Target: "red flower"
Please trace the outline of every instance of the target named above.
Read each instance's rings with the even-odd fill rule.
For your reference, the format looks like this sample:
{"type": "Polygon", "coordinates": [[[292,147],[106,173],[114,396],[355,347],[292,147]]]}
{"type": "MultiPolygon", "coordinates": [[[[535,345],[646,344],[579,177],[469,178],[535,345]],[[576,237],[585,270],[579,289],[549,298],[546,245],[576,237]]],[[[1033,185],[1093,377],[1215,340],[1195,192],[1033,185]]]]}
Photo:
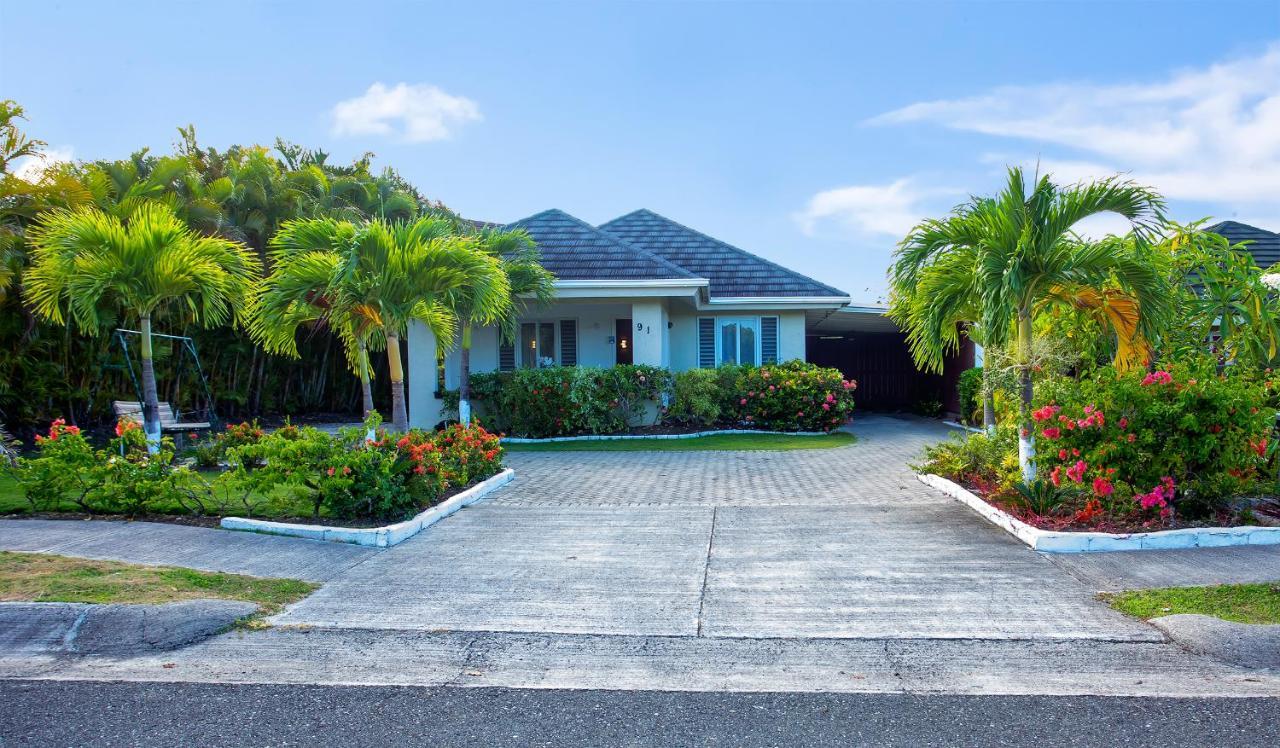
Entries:
{"type": "Polygon", "coordinates": [[[1082,482],[1084,474],[1087,469],[1087,464],[1082,460],[1078,460],[1073,466],[1066,471],[1067,476],[1076,483],[1082,482]]]}
{"type": "Polygon", "coordinates": [[[1095,493],[1103,497],[1109,496],[1114,492],[1114,488],[1110,481],[1103,477],[1099,477],[1094,479],[1092,486],[1095,493]]]}
{"type": "Polygon", "coordinates": [[[1061,434],[1061,430],[1055,427],[1051,427],[1043,430],[1043,435],[1047,438],[1053,440],[1060,438],[1061,434]]]}

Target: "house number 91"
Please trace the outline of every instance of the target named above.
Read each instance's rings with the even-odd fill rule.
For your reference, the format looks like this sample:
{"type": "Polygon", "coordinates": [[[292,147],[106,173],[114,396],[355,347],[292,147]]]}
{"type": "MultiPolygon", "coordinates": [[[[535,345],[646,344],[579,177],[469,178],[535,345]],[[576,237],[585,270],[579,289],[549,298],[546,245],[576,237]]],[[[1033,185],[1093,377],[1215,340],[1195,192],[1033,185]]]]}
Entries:
{"type": "Polygon", "coordinates": [[[651,328],[647,326],[642,323],[636,323],[636,332],[643,332],[648,335],[651,331],[651,328]]]}

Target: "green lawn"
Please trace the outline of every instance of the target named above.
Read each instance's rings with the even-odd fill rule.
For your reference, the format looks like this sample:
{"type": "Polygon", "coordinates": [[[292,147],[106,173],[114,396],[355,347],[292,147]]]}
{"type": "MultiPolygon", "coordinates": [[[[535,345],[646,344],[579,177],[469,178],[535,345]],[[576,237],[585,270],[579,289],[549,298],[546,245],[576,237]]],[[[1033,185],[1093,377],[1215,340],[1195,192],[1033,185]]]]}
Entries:
{"type": "Polygon", "coordinates": [[[1126,614],[1144,619],[1177,614],[1200,614],[1242,623],[1269,624],[1280,624],[1280,581],[1270,583],[1168,588],[1125,592],[1106,596],[1112,607],[1126,614]]]}
{"type": "Polygon", "coordinates": [[[834,432],[817,436],[778,434],[721,434],[682,439],[643,439],[591,440],[531,443],[504,443],[504,448],[511,452],[617,451],[707,451],[711,450],[730,451],[782,451],[804,449],[822,449],[846,446],[855,442],[855,436],[847,432],[834,432]]]}
{"type": "Polygon", "coordinates": [[[47,554],[0,552],[0,601],[107,603],[163,603],[203,598],[211,598],[250,601],[259,605],[261,614],[271,614],[311,593],[320,585],[294,579],[260,578],[231,574],[204,572],[185,568],[144,566],[108,561],[81,559],[47,554]]]}

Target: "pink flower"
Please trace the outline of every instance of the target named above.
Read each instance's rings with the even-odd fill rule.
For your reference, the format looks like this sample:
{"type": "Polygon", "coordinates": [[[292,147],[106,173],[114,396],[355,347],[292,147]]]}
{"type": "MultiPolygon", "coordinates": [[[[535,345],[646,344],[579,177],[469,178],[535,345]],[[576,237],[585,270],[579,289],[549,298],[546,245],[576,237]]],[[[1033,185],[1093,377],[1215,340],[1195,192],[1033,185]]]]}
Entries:
{"type": "Polygon", "coordinates": [[[1075,482],[1078,483],[1082,482],[1084,474],[1087,469],[1087,464],[1082,460],[1078,460],[1073,466],[1066,471],[1068,477],[1075,482]]]}
{"type": "Polygon", "coordinates": [[[747,400],[746,398],[742,398],[740,401],[740,405],[745,405],[747,404],[747,400]]]}
{"type": "Polygon", "coordinates": [[[1144,386],[1155,384],[1170,384],[1173,382],[1172,375],[1167,371],[1160,370],[1150,373],[1140,382],[1144,386]]]}
{"type": "Polygon", "coordinates": [[[1060,449],[1058,453],[1058,458],[1064,460],[1068,457],[1068,453],[1066,449],[1060,449]]]}
{"type": "Polygon", "coordinates": [[[1136,440],[1136,434],[1130,432],[1127,436],[1127,441],[1130,443],[1134,443],[1136,440]]]}
{"type": "Polygon", "coordinates": [[[1043,435],[1047,438],[1053,440],[1060,438],[1061,432],[1058,428],[1054,427],[1050,427],[1043,430],[1043,435]]]}
{"type": "Polygon", "coordinates": [[[1128,421],[1126,417],[1122,417],[1119,422],[1119,427],[1122,429],[1126,429],[1128,425],[1128,421]]]}
{"type": "Polygon", "coordinates": [[[1110,481],[1103,477],[1094,478],[1093,485],[1093,489],[1096,494],[1104,497],[1109,496],[1114,492],[1114,488],[1110,481]]]}
{"type": "Polygon", "coordinates": [[[336,471],[334,467],[330,467],[327,471],[327,475],[331,477],[334,476],[336,471]]]}
{"type": "Polygon", "coordinates": [[[775,386],[771,384],[768,388],[770,392],[774,392],[776,388],[775,387],[775,386]]]}
{"type": "Polygon", "coordinates": [[[826,396],[826,402],[829,403],[834,403],[835,401],[835,397],[832,393],[828,393],[826,396]]]}
{"type": "Polygon", "coordinates": [[[829,411],[831,407],[829,403],[824,402],[821,406],[824,411],[829,411]]]}
{"type": "Polygon", "coordinates": [[[1035,421],[1045,421],[1051,419],[1060,409],[1060,407],[1055,405],[1045,405],[1045,406],[1032,412],[1032,416],[1035,421]]]}

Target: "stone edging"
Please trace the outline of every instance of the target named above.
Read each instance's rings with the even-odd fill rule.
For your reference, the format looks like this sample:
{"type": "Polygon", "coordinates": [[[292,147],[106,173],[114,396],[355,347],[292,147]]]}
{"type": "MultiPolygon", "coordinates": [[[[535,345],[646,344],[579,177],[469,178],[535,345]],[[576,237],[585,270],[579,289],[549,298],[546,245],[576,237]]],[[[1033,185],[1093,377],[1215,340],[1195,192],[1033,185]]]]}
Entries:
{"type": "Polygon", "coordinates": [[[724,434],[759,434],[805,436],[822,436],[832,432],[798,432],[742,429],[724,429],[676,434],[631,435],[586,435],[540,438],[502,437],[501,442],[515,444],[584,441],[641,440],[685,439],[724,434]]]}
{"type": "Polygon", "coordinates": [[[1224,528],[1192,528],[1141,533],[1070,532],[1043,530],[1034,527],[993,506],[953,481],[931,474],[917,476],[920,481],[960,501],[992,523],[1004,529],[1038,552],[1060,553],[1182,549],[1189,548],[1280,544],[1280,528],[1270,527],[1243,526],[1224,528]]]}
{"type": "Polygon", "coordinates": [[[232,517],[223,518],[220,526],[225,529],[239,530],[385,548],[397,545],[462,508],[477,502],[493,491],[514,480],[514,471],[508,468],[403,522],[372,528],[353,528],[317,525],[288,523],[232,517]]]}

